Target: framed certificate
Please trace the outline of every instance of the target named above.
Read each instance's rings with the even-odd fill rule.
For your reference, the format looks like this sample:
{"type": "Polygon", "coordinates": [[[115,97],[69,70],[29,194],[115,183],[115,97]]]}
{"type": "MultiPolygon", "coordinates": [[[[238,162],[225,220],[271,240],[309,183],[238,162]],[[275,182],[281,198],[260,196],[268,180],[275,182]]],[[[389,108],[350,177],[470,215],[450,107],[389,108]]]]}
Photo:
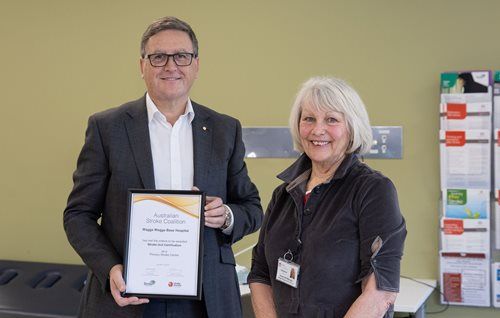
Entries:
{"type": "Polygon", "coordinates": [[[201,299],[203,252],[203,240],[205,193],[198,191],[137,190],[129,188],[128,209],[128,231],[126,237],[124,269],[124,277],[126,284],[126,289],[123,296],[134,296],[150,298],[174,298],[201,299]]]}

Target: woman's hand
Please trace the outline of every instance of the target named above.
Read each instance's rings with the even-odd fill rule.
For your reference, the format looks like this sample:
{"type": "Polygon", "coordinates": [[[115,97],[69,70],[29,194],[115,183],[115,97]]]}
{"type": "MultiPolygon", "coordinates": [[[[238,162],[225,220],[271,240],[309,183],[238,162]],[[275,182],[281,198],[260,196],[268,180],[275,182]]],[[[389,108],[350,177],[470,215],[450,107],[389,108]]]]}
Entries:
{"type": "Polygon", "coordinates": [[[254,312],[256,318],[277,318],[277,315],[272,291],[271,286],[261,283],[250,283],[251,296],[252,304],[254,312]]]}
{"type": "Polygon", "coordinates": [[[351,306],[345,317],[346,318],[366,317],[367,318],[378,318],[383,317],[392,304],[394,304],[397,294],[396,292],[390,292],[376,289],[376,279],[374,273],[371,273],[363,282],[362,293],[351,306]]]}

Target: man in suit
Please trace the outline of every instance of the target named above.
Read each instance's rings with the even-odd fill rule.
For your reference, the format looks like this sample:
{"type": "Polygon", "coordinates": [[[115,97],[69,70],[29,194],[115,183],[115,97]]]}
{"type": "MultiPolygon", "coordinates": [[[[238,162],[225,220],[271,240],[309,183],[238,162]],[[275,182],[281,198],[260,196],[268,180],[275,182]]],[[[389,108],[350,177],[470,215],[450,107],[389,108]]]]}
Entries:
{"type": "Polygon", "coordinates": [[[64,227],[69,241],[90,269],[80,308],[79,317],[241,317],[241,305],[231,244],[260,228],[263,214],[257,189],[249,179],[245,162],[240,123],[236,119],[218,113],[190,100],[189,93],[198,73],[199,64],[197,39],[190,25],[174,17],[165,17],[151,24],[142,36],[140,67],[147,89],[145,96],[120,106],[90,116],[85,141],[73,176],[74,184],[64,214],[64,227]],[[126,290],[123,275],[123,256],[126,233],[127,193],[128,188],[191,190],[194,186],[207,193],[205,213],[202,301],[182,300],[153,300],[135,297],[122,297],[120,292],[126,290]]]}

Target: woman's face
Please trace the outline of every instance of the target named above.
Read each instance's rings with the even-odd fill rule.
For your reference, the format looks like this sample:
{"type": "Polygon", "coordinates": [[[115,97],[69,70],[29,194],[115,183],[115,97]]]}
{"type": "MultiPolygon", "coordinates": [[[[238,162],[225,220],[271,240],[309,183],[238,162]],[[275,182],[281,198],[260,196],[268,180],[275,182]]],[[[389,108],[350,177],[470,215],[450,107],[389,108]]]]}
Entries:
{"type": "Polygon", "coordinates": [[[306,154],[312,161],[313,165],[327,169],[341,162],[345,155],[349,142],[349,133],[346,122],[343,114],[339,112],[318,110],[306,102],[302,107],[302,111],[299,123],[299,131],[301,144],[306,154]]]}

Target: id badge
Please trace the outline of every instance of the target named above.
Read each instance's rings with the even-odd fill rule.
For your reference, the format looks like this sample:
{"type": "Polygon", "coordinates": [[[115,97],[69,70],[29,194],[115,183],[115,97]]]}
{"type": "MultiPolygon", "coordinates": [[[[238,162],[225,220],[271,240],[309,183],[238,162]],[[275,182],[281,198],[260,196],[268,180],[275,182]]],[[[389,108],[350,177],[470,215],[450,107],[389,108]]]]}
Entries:
{"type": "Polygon", "coordinates": [[[298,287],[298,277],[300,269],[300,265],[291,261],[287,260],[282,257],[281,256],[278,260],[276,279],[277,280],[290,286],[296,288],[298,287]]]}

